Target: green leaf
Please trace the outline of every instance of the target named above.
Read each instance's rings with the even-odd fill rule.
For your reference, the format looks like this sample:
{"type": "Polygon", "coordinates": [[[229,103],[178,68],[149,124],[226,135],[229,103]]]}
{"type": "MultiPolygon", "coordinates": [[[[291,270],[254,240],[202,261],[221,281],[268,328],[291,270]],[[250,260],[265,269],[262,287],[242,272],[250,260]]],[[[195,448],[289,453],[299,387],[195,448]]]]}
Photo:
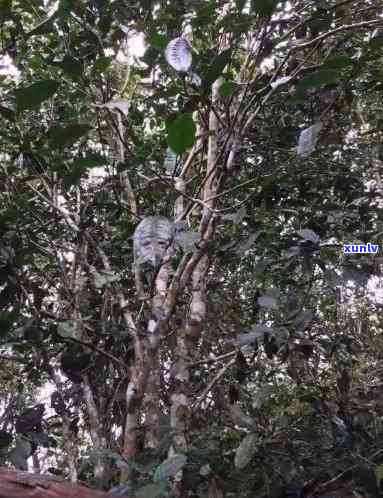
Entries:
{"type": "Polygon", "coordinates": [[[263,17],[270,16],[273,12],[278,2],[278,0],[251,0],[251,11],[263,17]]]}
{"type": "Polygon", "coordinates": [[[177,474],[184,466],[186,464],[187,458],[184,454],[177,454],[167,459],[158,466],[154,474],[153,478],[155,482],[163,481],[177,474]]]}
{"type": "Polygon", "coordinates": [[[108,164],[108,159],[105,157],[101,155],[97,154],[90,154],[85,157],[76,159],[73,161],[72,166],[87,169],[98,167],[100,167],[106,164],[108,164]]]}
{"type": "Polygon", "coordinates": [[[219,89],[219,92],[222,97],[228,97],[234,94],[237,89],[238,89],[238,85],[235,82],[231,81],[227,81],[223,82],[219,89]]]}
{"type": "Polygon", "coordinates": [[[332,83],[338,82],[340,76],[338,71],[331,69],[324,69],[308,75],[303,78],[299,83],[297,88],[298,92],[304,90],[311,88],[315,88],[332,83]]]}
{"type": "Polygon", "coordinates": [[[2,21],[12,13],[12,0],[0,0],[0,17],[2,21]]]}
{"type": "Polygon", "coordinates": [[[39,54],[34,54],[36,55],[32,55],[29,59],[29,64],[30,68],[34,70],[34,71],[41,70],[41,68],[47,64],[50,64],[50,62],[45,61],[41,55],[39,54]]]}
{"type": "Polygon", "coordinates": [[[78,140],[88,133],[92,129],[91,126],[84,124],[73,124],[66,127],[62,127],[58,126],[52,127],[49,131],[49,136],[52,146],[58,148],[72,145],[78,140]]]}
{"type": "Polygon", "coordinates": [[[10,121],[15,121],[15,114],[13,110],[6,107],[0,105],[0,115],[4,117],[6,119],[10,121]]]}
{"type": "Polygon", "coordinates": [[[160,34],[155,34],[149,37],[148,37],[146,41],[148,45],[152,45],[151,46],[156,48],[161,51],[165,50],[170,40],[167,36],[160,34]]]}
{"type": "Polygon", "coordinates": [[[92,70],[93,73],[103,73],[108,69],[111,64],[113,60],[113,58],[109,56],[104,56],[99,58],[94,62],[94,64],[92,70]]]}
{"type": "Polygon", "coordinates": [[[4,311],[5,312],[0,312],[0,336],[4,338],[11,329],[14,322],[17,318],[17,313],[4,311]]]}
{"type": "Polygon", "coordinates": [[[70,171],[66,173],[63,177],[64,185],[65,189],[69,189],[71,186],[79,184],[82,177],[86,172],[86,168],[85,168],[79,166],[75,167],[72,167],[70,171]]]}
{"type": "Polygon", "coordinates": [[[28,109],[32,109],[38,107],[41,103],[50,98],[55,94],[59,86],[59,82],[52,80],[43,80],[26,87],[15,90],[17,112],[21,112],[28,109]]]}
{"type": "Polygon", "coordinates": [[[216,56],[208,69],[203,82],[203,86],[206,88],[210,86],[222,73],[226,65],[227,65],[231,58],[232,49],[229,48],[220,53],[217,57],[216,56]]]}
{"type": "Polygon", "coordinates": [[[55,31],[54,22],[54,21],[58,16],[58,12],[54,12],[52,15],[40,24],[30,32],[28,33],[30,37],[33,33],[34,36],[38,35],[47,34],[52,32],[55,31]]]}
{"type": "Polygon", "coordinates": [[[2,449],[6,448],[12,443],[13,437],[11,433],[3,430],[0,430],[0,453],[2,449]]]}
{"type": "Polygon", "coordinates": [[[192,114],[182,114],[173,121],[170,125],[168,129],[168,144],[173,151],[179,155],[186,151],[185,150],[193,145],[195,141],[196,127],[192,118],[192,114]]]}
{"type": "Polygon", "coordinates": [[[353,60],[348,56],[341,55],[339,56],[332,57],[326,60],[324,64],[324,67],[328,68],[333,69],[343,68],[354,64],[353,60]]]}
{"type": "Polygon", "coordinates": [[[83,64],[78,60],[70,56],[66,55],[61,63],[58,64],[61,69],[72,78],[77,79],[82,75],[83,69],[83,64]]]}

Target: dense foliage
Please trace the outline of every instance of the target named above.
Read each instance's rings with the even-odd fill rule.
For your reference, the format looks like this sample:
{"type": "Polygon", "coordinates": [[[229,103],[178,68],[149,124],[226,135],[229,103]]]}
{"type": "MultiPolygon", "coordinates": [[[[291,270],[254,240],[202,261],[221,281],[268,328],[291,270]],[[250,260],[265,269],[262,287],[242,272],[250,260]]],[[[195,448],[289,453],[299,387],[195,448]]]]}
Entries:
{"type": "Polygon", "coordinates": [[[382,325],[382,245],[376,254],[343,254],[343,244],[381,244],[383,230],[382,143],[383,41],[383,10],[380,0],[317,1],[235,0],[132,1],[114,0],[77,1],[0,1],[1,34],[0,117],[0,462],[22,469],[46,470],[108,488],[120,484],[120,491],[141,496],[281,496],[285,493],[333,492],[345,497],[358,490],[362,496],[379,496],[378,483],[383,476],[382,325]],[[177,241],[165,298],[158,283],[151,300],[138,299],[133,272],[133,231],[140,219],[153,214],[176,219],[177,241]],[[146,343],[151,317],[160,323],[161,340],[154,348],[146,343]],[[144,38],[145,52],[141,58],[132,53],[137,34],[144,38]]]}

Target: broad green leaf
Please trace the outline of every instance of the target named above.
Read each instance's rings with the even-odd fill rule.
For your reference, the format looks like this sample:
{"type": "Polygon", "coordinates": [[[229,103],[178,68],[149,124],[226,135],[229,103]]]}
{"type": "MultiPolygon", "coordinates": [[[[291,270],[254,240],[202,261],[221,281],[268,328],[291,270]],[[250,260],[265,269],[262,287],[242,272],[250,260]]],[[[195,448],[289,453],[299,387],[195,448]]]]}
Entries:
{"type": "Polygon", "coordinates": [[[81,179],[86,172],[87,168],[80,165],[71,165],[71,168],[69,172],[66,171],[64,175],[63,174],[64,186],[67,189],[73,185],[77,185],[79,184],[81,179]]]}
{"type": "Polygon", "coordinates": [[[226,81],[224,82],[223,82],[219,89],[219,91],[220,95],[224,97],[228,97],[234,94],[237,89],[238,89],[238,85],[234,82],[230,81],[226,81]]]}
{"type": "Polygon", "coordinates": [[[278,0],[251,0],[251,11],[261,16],[270,16],[273,12],[278,2],[278,0]]]}
{"type": "Polygon", "coordinates": [[[155,482],[163,481],[175,475],[183,468],[187,461],[187,457],[182,454],[177,454],[170,457],[160,464],[157,468],[154,474],[153,478],[155,482]]]}
{"type": "Polygon", "coordinates": [[[328,13],[323,12],[318,12],[307,24],[308,29],[309,28],[311,33],[313,37],[317,36],[320,33],[322,33],[330,29],[332,21],[332,16],[328,13]]]}
{"type": "Polygon", "coordinates": [[[0,115],[4,117],[6,119],[10,121],[15,121],[15,114],[13,110],[6,107],[0,105],[0,115]]]}
{"type": "Polygon", "coordinates": [[[35,54],[29,58],[29,67],[35,71],[39,70],[48,63],[44,59],[40,54],[35,54]]]}
{"type": "Polygon", "coordinates": [[[230,48],[225,50],[215,57],[207,71],[207,72],[203,80],[203,85],[205,88],[210,86],[222,73],[231,58],[232,49],[230,48]]]}
{"type": "Polygon", "coordinates": [[[4,430],[0,430],[0,451],[10,445],[13,439],[13,437],[11,433],[4,430]]]}
{"type": "Polygon", "coordinates": [[[339,56],[332,57],[328,59],[324,62],[324,67],[328,68],[333,69],[343,68],[354,64],[354,62],[351,57],[343,55],[339,55],[339,56]]]}
{"type": "Polygon", "coordinates": [[[29,35],[35,35],[33,36],[45,34],[56,31],[54,24],[55,19],[58,17],[58,11],[54,12],[42,22],[37,25],[30,33],[29,31],[29,35]]]}
{"type": "Polygon", "coordinates": [[[7,334],[11,329],[14,322],[17,318],[18,317],[17,313],[13,312],[12,312],[2,311],[4,312],[0,312],[0,337],[5,337],[7,334]]]}
{"type": "Polygon", "coordinates": [[[150,45],[162,51],[166,48],[170,40],[167,36],[160,34],[155,34],[149,37],[148,37],[146,41],[148,45],[150,45]]]}
{"type": "Polygon", "coordinates": [[[224,32],[231,32],[236,35],[240,36],[244,33],[250,30],[254,20],[252,15],[246,14],[241,14],[233,12],[226,15],[218,22],[216,27],[219,29],[223,28],[224,32]]]}
{"type": "Polygon", "coordinates": [[[179,155],[186,151],[186,149],[190,147],[194,144],[195,140],[196,128],[191,114],[182,114],[173,121],[170,125],[168,129],[168,144],[175,153],[179,155]]]}
{"type": "Polygon", "coordinates": [[[1,16],[5,16],[6,14],[11,13],[12,9],[12,0],[1,0],[0,3],[0,12],[1,16]]]}
{"type": "Polygon", "coordinates": [[[74,124],[64,127],[57,126],[53,127],[49,130],[49,135],[50,141],[52,146],[57,148],[69,146],[74,144],[78,140],[87,134],[91,130],[91,126],[84,124],[74,124]]]}
{"type": "Polygon", "coordinates": [[[84,168],[86,169],[91,168],[99,167],[105,165],[109,162],[107,158],[101,155],[97,154],[90,154],[85,157],[79,158],[74,160],[72,164],[72,166],[84,168]]]}
{"type": "Polygon", "coordinates": [[[21,112],[28,109],[32,109],[38,107],[41,103],[50,98],[55,94],[59,86],[59,82],[52,80],[43,80],[26,87],[15,90],[16,103],[17,111],[21,112]]]}
{"type": "Polygon", "coordinates": [[[323,69],[311,74],[306,76],[299,82],[297,87],[298,91],[300,91],[312,88],[316,88],[332,83],[338,82],[340,75],[338,71],[331,69],[323,69]]]}
{"type": "Polygon", "coordinates": [[[63,62],[59,63],[59,67],[61,67],[63,71],[71,77],[76,79],[80,77],[82,74],[83,70],[83,66],[82,62],[68,55],[66,55],[62,61],[63,62]]]}
{"type": "Polygon", "coordinates": [[[94,63],[92,70],[92,72],[97,73],[103,73],[108,69],[111,64],[113,60],[113,58],[109,56],[105,56],[98,58],[94,63]]]}

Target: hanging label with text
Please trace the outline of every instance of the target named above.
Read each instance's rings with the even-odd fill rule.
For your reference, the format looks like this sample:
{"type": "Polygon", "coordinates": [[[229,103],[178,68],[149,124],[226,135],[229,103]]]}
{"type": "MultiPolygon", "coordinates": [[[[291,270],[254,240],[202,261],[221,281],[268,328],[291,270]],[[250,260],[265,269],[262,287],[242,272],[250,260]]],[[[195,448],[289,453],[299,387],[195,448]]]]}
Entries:
{"type": "Polygon", "coordinates": [[[344,254],[377,254],[379,250],[379,246],[376,244],[369,243],[365,244],[344,244],[343,249],[344,254]]]}

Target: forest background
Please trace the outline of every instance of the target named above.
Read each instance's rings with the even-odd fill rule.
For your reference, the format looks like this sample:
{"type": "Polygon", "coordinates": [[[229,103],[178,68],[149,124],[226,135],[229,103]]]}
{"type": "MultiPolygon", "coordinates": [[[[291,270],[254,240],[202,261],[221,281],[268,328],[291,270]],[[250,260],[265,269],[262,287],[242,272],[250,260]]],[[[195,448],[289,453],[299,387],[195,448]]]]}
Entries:
{"type": "Polygon", "coordinates": [[[383,113],[383,7],[379,0],[348,1],[205,0],[162,1],[62,0],[58,2],[1,0],[0,151],[0,464],[57,475],[144,498],[163,496],[224,497],[309,496],[332,492],[334,496],[379,496],[383,469],[382,209],[383,113]],[[177,251],[156,273],[146,300],[137,297],[133,269],[133,232],[139,221],[153,214],[176,220],[177,251]],[[343,243],[379,244],[378,254],[343,255],[343,243]],[[132,40],[142,40],[144,52],[134,56],[132,40]]]}

